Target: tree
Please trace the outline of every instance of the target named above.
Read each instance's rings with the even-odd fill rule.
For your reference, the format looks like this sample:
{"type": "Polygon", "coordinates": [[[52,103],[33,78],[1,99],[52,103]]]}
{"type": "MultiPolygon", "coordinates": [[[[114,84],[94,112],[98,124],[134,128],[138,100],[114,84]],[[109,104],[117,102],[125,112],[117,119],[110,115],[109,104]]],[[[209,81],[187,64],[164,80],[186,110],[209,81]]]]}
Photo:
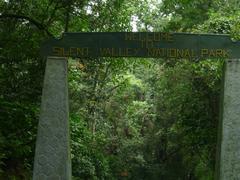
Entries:
{"type": "MultiPolygon", "coordinates": [[[[78,179],[202,179],[213,179],[214,168],[220,87],[223,61],[204,60],[197,62],[191,62],[186,60],[119,58],[107,58],[91,59],[82,58],[69,61],[69,83],[73,178],[78,179]]],[[[138,31],[182,31],[202,33],[232,33],[236,39],[239,33],[239,5],[238,1],[207,0],[195,1],[177,0],[149,1],[143,0],[139,1],[109,0],[100,1],[86,0],[81,1],[77,0],[66,1],[50,0],[42,0],[36,1],[23,0],[19,1],[0,1],[0,96],[0,179],[30,179],[31,177],[40,101],[45,63],[45,59],[39,56],[39,48],[42,42],[51,37],[60,37],[63,32],[93,32],[132,31],[132,24],[136,24],[138,31]]]]}

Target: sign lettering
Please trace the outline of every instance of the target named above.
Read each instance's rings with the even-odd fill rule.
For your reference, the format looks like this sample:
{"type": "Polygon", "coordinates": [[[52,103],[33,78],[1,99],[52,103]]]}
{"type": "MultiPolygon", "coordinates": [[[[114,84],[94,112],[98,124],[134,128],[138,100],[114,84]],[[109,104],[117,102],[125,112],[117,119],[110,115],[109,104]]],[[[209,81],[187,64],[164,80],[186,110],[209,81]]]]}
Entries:
{"type": "Polygon", "coordinates": [[[240,58],[240,43],[231,41],[230,37],[228,35],[190,34],[154,32],[118,32],[114,33],[64,33],[62,39],[50,39],[42,46],[41,51],[44,56],[76,57],[142,57],[165,58],[188,59],[202,59],[207,58],[211,59],[218,58],[240,58]]]}

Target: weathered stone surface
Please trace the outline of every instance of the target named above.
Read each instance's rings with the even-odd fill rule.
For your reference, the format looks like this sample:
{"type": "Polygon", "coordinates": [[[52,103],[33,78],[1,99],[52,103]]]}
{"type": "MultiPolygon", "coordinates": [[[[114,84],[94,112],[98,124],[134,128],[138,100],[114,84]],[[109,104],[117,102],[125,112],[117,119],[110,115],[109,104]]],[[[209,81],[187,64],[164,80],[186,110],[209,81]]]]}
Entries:
{"type": "Polygon", "coordinates": [[[46,69],[45,74],[41,108],[40,118],[39,122],[35,155],[34,166],[33,180],[71,180],[71,170],[70,147],[69,127],[68,110],[68,93],[67,66],[67,62],[66,58],[53,57],[49,57],[47,61],[46,69]]]}
{"type": "Polygon", "coordinates": [[[221,144],[220,160],[219,179],[222,180],[240,180],[240,60],[230,60],[226,62],[225,72],[224,89],[223,99],[222,118],[222,122],[221,144]]]}

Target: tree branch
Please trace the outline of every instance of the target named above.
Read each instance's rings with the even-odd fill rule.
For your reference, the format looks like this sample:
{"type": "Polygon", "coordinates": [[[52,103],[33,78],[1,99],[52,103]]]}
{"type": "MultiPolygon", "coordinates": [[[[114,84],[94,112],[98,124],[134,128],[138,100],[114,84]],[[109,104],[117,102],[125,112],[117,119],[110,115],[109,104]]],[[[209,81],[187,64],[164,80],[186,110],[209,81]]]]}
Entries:
{"type": "Polygon", "coordinates": [[[71,3],[73,2],[70,1],[66,10],[65,21],[65,25],[64,32],[68,32],[70,17],[70,13],[71,3]]]}
{"type": "Polygon", "coordinates": [[[32,18],[29,17],[24,15],[10,14],[1,14],[0,17],[0,19],[12,18],[13,19],[19,19],[26,20],[35,25],[38,29],[46,32],[48,36],[54,37],[53,34],[50,33],[45,26],[32,18]]]}

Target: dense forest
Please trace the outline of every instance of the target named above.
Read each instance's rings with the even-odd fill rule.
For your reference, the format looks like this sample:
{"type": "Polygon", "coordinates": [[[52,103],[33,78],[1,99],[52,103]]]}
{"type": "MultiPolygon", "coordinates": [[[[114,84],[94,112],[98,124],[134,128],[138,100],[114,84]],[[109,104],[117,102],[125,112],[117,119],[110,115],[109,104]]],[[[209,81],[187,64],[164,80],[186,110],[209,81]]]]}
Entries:
{"type": "MultiPolygon", "coordinates": [[[[217,141],[217,131],[219,115],[219,107],[223,60],[214,60],[208,59],[197,61],[167,59],[139,58],[104,58],[92,59],[83,58],[79,59],[69,59],[69,93],[71,133],[72,176],[74,180],[120,179],[153,180],[210,180],[214,178],[217,141]]],[[[46,60],[39,55],[39,49],[42,43],[50,37],[60,38],[63,32],[129,32],[134,31],[147,32],[179,32],[231,34],[233,38],[238,38],[240,30],[240,2],[235,0],[96,0],[0,0],[0,179],[7,180],[29,180],[32,176],[33,162],[44,72],[46,60]]]]}

